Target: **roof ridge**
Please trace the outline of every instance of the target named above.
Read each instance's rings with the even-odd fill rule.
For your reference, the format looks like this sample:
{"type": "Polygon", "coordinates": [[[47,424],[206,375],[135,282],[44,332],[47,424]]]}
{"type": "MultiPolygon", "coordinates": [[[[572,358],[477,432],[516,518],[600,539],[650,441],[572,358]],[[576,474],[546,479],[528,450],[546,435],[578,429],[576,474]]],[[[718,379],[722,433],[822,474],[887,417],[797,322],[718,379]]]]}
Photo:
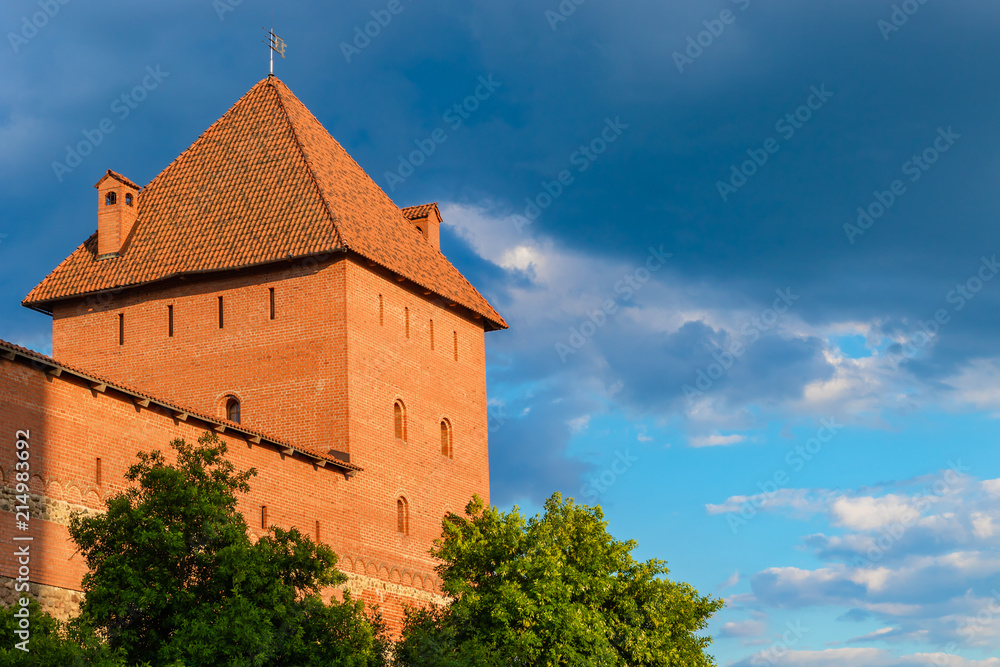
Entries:
{"type": "MultiPolygon", "coordinates": [[[[288,113],[284,99],[279,88],[271,82],[269,77],[267,81],[268,86],[272,88],[277,98],[279,107],[288,125],[300,155],[325,212],[333,229],[336,242],[345,248],[349,247],[336,223],[335,219],[316,177],[312,165],[305,152],[294,123],[288,113]]],[[[279,79],[274,79],[280,83],[279,79]]]]}
{"type": "Polygon", "coordinates": [[[234,103],[215,121],[207,128],[185,149],[177,156],[156,176],[142,189],[147,189],[159,180],[179,162],[183,158],[201,144],[206,136],[218,125],[223,122],[230,113],[244,102],[256,89],[269,80],[265,78],[253,86],[234,103]]]}
{"type": "Polygon", "coordinates": [[[111,177],[126,185],[133,187],[138,191],[142,188],[123,175],[110,169],[108,169],[105,175],[94,185],[97,187],[107,178],[111,177]]]}

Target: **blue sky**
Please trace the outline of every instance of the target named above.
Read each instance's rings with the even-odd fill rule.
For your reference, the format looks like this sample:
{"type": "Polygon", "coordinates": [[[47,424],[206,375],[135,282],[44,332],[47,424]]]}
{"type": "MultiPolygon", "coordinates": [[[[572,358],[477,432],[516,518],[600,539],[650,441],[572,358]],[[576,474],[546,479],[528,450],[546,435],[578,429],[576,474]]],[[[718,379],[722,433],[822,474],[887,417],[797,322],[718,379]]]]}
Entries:
{"type": "MultiPolygon", "coordinates": [[[[639,541],[638,555],[667,559],[675,577],[728,600],[711,625],[719,665],[998,667],[1000,650],[1000,456],[998,447],[1000,271],[1000,128],[997,124],[1000,5],[970,0],[792,2],[788,0],[573,1],[379,0],[361,3],[287,2],[277,12],[274,25],[290,46],[275,71],[400,206],[439,200],[444,210],[443,250],[507,317],[512,329],[488,335],[493,501],[534,510],[555,490],[603,504],[614,534],[639,541]]],[[[0,337],[48,352],[50,322],[17,302],[94,229],[92,184],[109,167],[144,185],[268,71],[261,30],[272,8],[256,0],[180,0],[170,3],[11,0],[0,6],[0,205],[0,337]],[[66,145],[93,142],[90,154],[68,161],[66,145]]]]}

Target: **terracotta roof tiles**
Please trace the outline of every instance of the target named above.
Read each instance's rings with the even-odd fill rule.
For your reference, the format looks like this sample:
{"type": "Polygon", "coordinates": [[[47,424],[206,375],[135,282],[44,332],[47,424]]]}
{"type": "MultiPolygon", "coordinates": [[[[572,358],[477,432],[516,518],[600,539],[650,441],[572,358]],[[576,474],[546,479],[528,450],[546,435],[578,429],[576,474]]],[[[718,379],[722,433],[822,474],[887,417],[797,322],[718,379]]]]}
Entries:
{"type": "MultiPolygon", "coordinates": [[[[486,319],[488,328],[507,328],[503,318],[445,257],[431,245],[383,191],[280,80],[271,76],[257,84],[139,193],[136,226],[118,257],[97,261],[97,235],[93,235],[32,290],[22,303],[32,308],[99,291],[135,286],[184,274],[228,270],[337,251],[352,251],[479,315],[486,319]]],[[[107,174],[131,183],[110,170],[107,174]]]]}
{"type": "Polygon", "coordinates": [[[401,211],[405,217],[411,220],[416,220],[428,217],[432,211],[436,212],[440,218],[440,212],[438,208],[438,204],[435,202],[427,204],[402,208],[401,211]]]}

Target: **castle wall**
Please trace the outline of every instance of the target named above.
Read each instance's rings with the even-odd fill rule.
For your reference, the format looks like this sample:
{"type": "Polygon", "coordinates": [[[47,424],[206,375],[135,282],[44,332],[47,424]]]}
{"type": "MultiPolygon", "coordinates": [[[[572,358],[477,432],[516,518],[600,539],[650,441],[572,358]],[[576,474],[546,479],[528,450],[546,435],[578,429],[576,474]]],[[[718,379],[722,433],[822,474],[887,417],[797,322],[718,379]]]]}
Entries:
{"type": "MultiPolygon", "coordinates": [[[[30,581],[36,591],[79,591],[85,564],[67,535],[68,514],[73,510],[102,511],[104,498],[125,488],[124,474],[139,450],[161,449],[171,458],[168,443],[178,437],[194,441],[208,428],[194,419],[178,422],[167,409],[140,407],[110,387],[103,394],[67,372],[56,378],[19,357],[15,362],[0,358],[0,545],[0,584],[5,585],[18,574],[14,536],[31,536],[30,581]],[[15,483],[16,431],[30,431],[30,518],[28,531],[17,530],[12,493],[15,483]],[[101,480],[97,480],[97,458],[101,458],[101,480]]],[[[239,469],[257,468],[259,475],[251,481],[251,492],[240,498],[239,506],[254,534],[261,534],[261,506],[268,506],[268,524],[296,528],[314,537],[318,520],[321,539],[340,555],[339,567],[352,577],[346,587],[357,592],[370,604],[380,604],[391,629],[400,629],[403,605],[440,601],[438,579],[428,558],[414,555],[429,548],[429,534],[414,532],[409,553],[392,552],[377,535],[395,535],[395,521],[386,521],[377,465],[349,479],[332,466],[318,467],[302,456],[285,456],[273,447],[249,444],[231,430],[219,436],[229,445],[231,458],[239,469]]],[[[428,485],[424,493],[438,492],[428,485]]],[[[419,495],[412,504],[420,507],[419,495]]]]}
{"type": "Polygon", "coordinates": [[[53,359],[209,414],[225,417],[225,398],[229,393],[240,399],[243,423],[280,436],[290,442],[322,451],[348,451],[346,379],[343,369],[346,363],[345,255],[340,254],[322,261],[308,260],[280,265],[270,271],[252,270],[174,281],[54,305],[53,319],[53,359]],[[270,290],[274,288],[275,314],[271,320],[270,290]],[[219,297],[223,298],[223,326],[219,327],[219,297]],[[170,306],[173,310],[173,337],[169,325],[170,306]],[[119,315],[125,319],[121,330],[119,315]]]}
{"type": "Polygon", "coordinates": [[[362,541],[383,558],[404,557],[409,565],[418,569],[434,567],[427,552],[434,539],[440,537],[442,517],[448,512],[461,513],[475,493],[489,501],[489,480],[484,336],[483,326],[464,317],[444,303],[424,295],[422,291],[394,281],[353,262],[347,265],[347,323],[349,429],[352,452],[359,452],[354,461],[365,467],[364,480],[373,499],[373,521],[363,528],[362,541]],[[382,527],[395,525],[396,499],[403,496],[409,504],[409,536],[382,527]],[[406,415],[406,441],[395,438],[393,406],[398,399],[404,403],[406,415]],[[451,427],[452,456],[442,454],[441,422],[446,419],[451,427]],[[431,342],[431,320],[434,328],[433,350],[431,342]],[[458,344],[457,361],[455,353],[456,333],[458,344]]]}

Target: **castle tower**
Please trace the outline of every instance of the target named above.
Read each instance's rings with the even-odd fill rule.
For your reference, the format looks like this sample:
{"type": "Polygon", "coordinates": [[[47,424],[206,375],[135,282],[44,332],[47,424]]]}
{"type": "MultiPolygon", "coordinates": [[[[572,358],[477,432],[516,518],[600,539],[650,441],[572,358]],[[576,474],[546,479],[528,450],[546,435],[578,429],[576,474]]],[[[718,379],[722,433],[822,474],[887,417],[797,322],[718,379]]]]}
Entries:
{"type": "MultiPolygon", "coordinates": [[[[434,204],[400,210],[279,79],[263,79],[143,189],[111,170],[99,182],[98,230],[30,292],[22,304],[53,316],[53,360],[232,423],[270,433],[304,451],[335,457],[362,469],[357,475],[324,481],[311,498],[273,497],[267,515],[279,525],[323,520],[323,539],[352,562],[382,563],[370,577],[398,585],[400,571],[431,572],[434,564],[427,554],[446,511],[460,511],[475,492],[489,499],[489,486],[484,333],[506,328],[506,322],[440,252],[440,212],[434,204]]],[[[144,448],[166,448],[167,442],[149,442],[144,448]]]]}

